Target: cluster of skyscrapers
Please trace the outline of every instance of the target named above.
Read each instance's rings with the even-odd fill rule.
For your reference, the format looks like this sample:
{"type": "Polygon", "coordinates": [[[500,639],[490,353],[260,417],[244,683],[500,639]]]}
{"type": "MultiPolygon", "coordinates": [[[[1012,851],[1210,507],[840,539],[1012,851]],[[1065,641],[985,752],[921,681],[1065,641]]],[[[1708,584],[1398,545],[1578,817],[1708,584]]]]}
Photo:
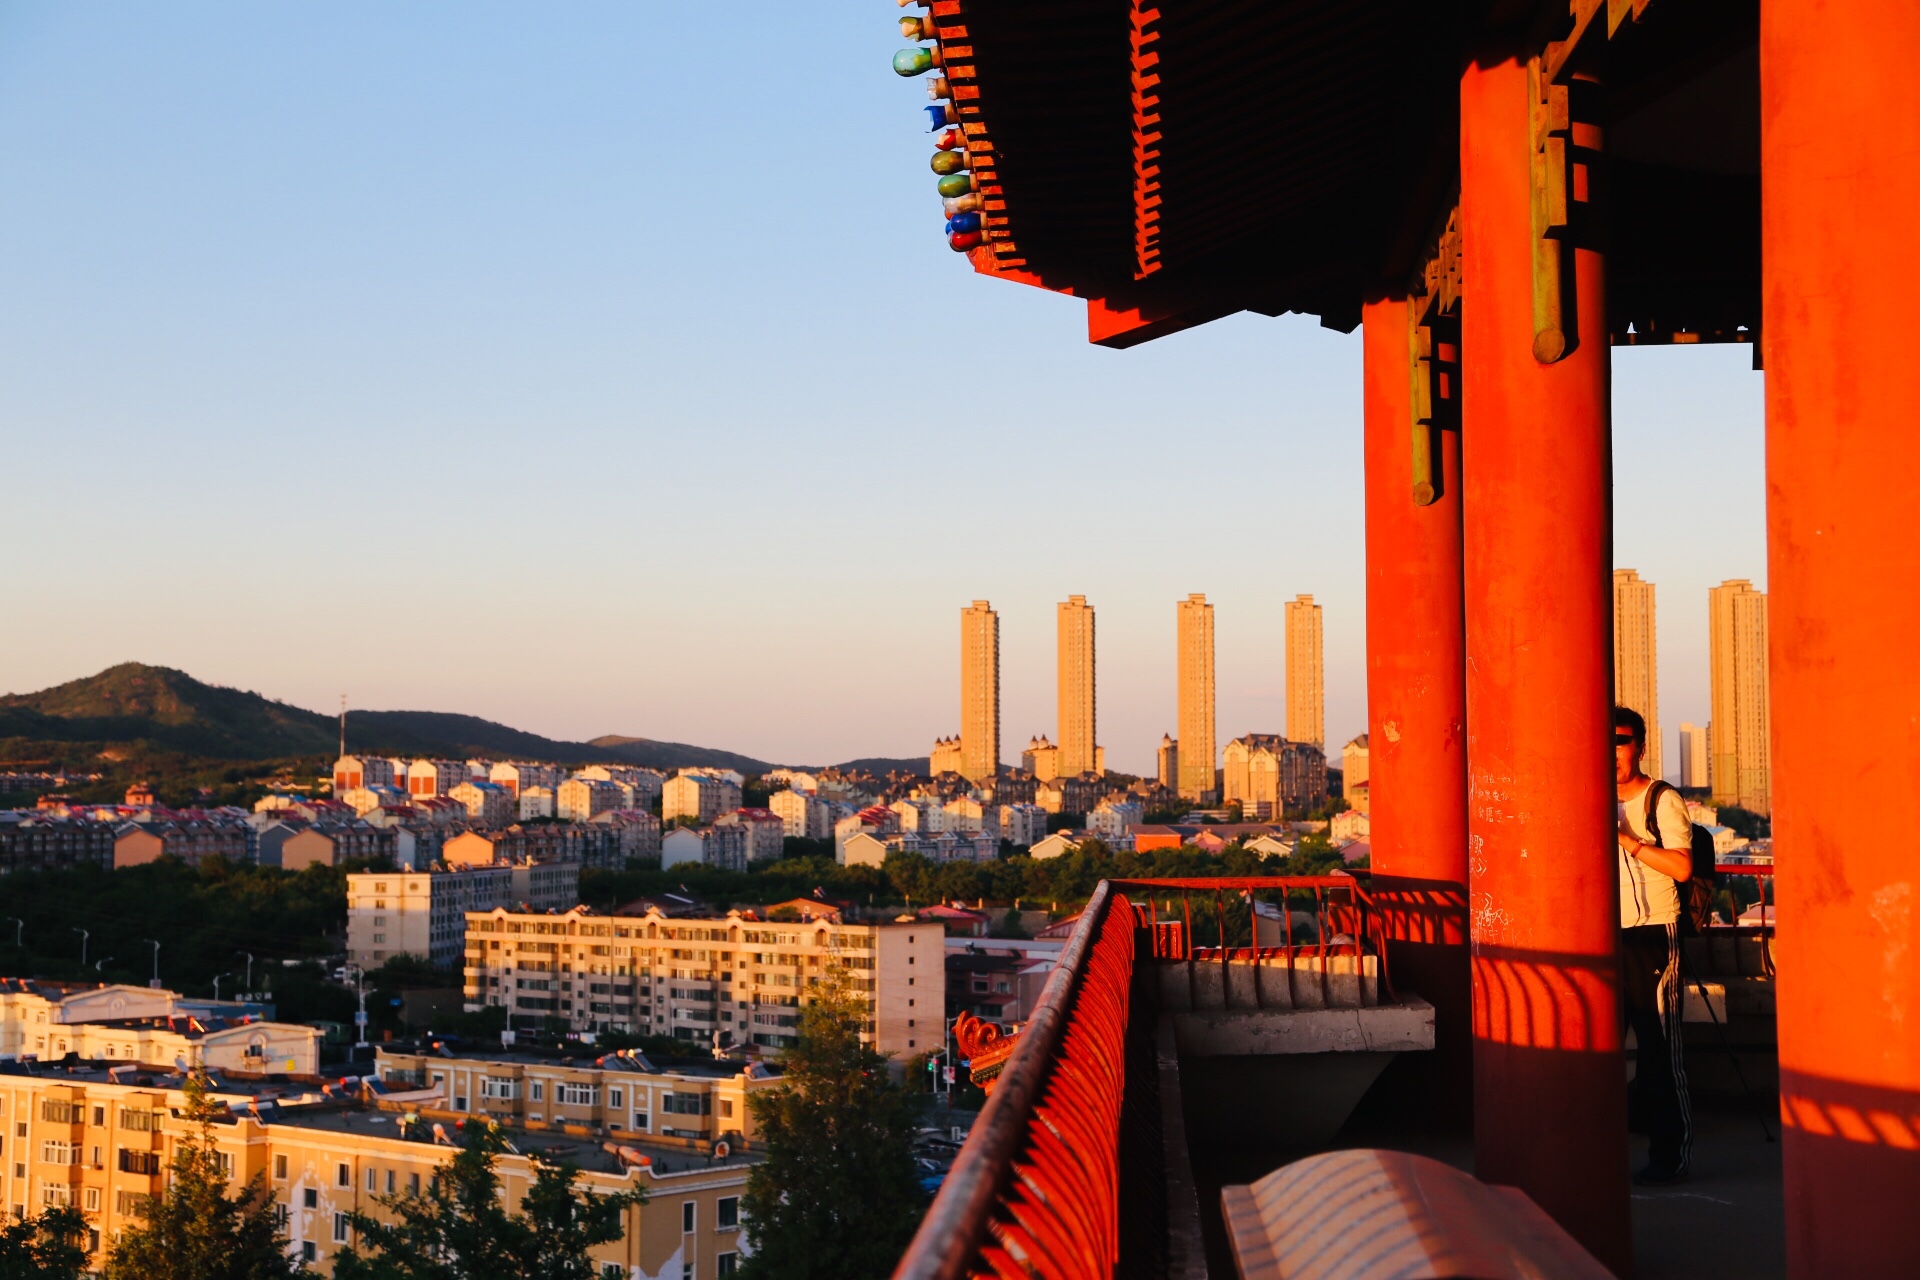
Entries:
{"type": "MultiPolygon", "coordinates": [[[[1213,606],[1198,592],[1177,603],[1177,737],[1162,737],[1159,780],[1197,803],[1214,803],[1221,795],[1217,733],[1213,606]]],[[[974,600],[961,614],[961,729],[957,737],[938,739],[930,755],[931,774],[953,772],[980,783],[999,774],[1001,737],[999,616],[987,600],[974,600]]],[[[1097,743],[1096,610],[1079,594],[1058,605],[1057,744],[1037,737],[1029,749],[1051,752],[1053,773],[1067,778],[1105,774],[1105,749],[1097,743]]],[[[1324,751],[1325,735],[1322,611],[1309,594],[1286,603],[1287,739],[1324,751]]]]}
{"type": "MultiPolygon", "coordinates": [[[[1770,811],[1768,644],[1767,596],[1743,578],[1709,589],[1710,724],[1702,726],[1682,722],[1678,730],[1677,782],[1684,787],[1710,788],[1714,802],[1764,814],[1770,811]]],[[[1653,777],[1667,776],[1658,706],[1655,586],[1631,569],[1616,569],[1613,576],[1615,688],[1617,701],[1641,713],[1649,725],[1647,771],[1653,777]]]]}

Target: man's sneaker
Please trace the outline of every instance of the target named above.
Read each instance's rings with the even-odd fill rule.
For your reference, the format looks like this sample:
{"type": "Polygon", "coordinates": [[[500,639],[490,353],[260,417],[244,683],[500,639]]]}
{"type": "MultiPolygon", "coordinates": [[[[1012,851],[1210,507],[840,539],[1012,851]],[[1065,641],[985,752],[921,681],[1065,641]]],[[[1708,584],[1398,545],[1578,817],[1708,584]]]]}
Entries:
{"type": "Polygon", "coordinates": [[[1688,1170],[1684,1166],[1676,1167],[1659,1165],[1651,1163],[1633,1176],[1632,1181],[1635,1186],[1656,1187],[1676,1185],[1686,1182],[1689,1178],[1688,1170]]]}

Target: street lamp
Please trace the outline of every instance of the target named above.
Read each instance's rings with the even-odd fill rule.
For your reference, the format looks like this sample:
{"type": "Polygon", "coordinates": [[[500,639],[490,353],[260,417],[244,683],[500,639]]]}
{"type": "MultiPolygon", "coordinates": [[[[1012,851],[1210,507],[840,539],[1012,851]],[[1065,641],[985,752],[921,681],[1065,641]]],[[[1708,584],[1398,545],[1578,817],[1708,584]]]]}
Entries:
{"type": "Polygon", "coordinates": [[[101,972],[105,963],[111,962],[115,957],[109,956],[101,959],[95,962],[95,966],[96,972],[101,972]]]}
{"type": "Polygon", "coordinates": [[[161,986],[158,967],[158,957],[161,946],[159,941],[148,939],[141,940],[153,947],[153,977],[150,983],[150,987],[157,989],[161,986]]]}
{"type": "Polygon", "coordinates": [[[247,963],[245,979],[247,993],[251,993],[253,989],[251,977],[251,972],[255,958],[252,953],[241,951],[234,953],[246,957],[247,963]]]}
{"type": "Polygon", "coordinates": [[[82,938],[82,948],[80,961],[83,967],[86,963],[86,958],[87,944],[90,937],[90,933],[87,929],[79,927],[72,927],[72,931],[79,933],[82,938]]]}
{"type": "Polygon", "coordinates": [[[220,983],[222,979],[234,976],[231,972],[226,972],[215,976],[212,980],[214,992],[214,999],[216,1003],[220,1001],[220,983]]]}
{"type": "Polygon", "coordinates": [[[365,975],[364,970],[360,965],[351,963],[344,967],[352,974],[355,983],[359,1004],[355,1019],[358,1038],[356,1042],[356,1049],[364,1049],[370,1046],[367,1038],[368,1016],[366,1008],[366,994],[364,982],[365,975]]]}

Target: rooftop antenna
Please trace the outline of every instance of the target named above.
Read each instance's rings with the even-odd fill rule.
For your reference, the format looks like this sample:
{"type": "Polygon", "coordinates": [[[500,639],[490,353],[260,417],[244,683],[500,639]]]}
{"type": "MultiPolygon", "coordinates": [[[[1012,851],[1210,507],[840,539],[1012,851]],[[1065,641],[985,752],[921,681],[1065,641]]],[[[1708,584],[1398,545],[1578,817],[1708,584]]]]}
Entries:
{"type": "Polygon", "coordinates": [[[340,696],[340,721],[339,732],[340,744],[339,755],[343,758],[346,754],[346,722],[347,696],[343,692],[340,696]]]}

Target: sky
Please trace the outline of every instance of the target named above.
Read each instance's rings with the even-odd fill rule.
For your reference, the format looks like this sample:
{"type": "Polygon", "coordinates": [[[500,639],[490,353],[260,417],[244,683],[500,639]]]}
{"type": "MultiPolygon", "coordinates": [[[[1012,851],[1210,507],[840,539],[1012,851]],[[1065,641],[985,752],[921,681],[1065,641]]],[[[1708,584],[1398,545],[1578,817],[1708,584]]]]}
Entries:
{"type": "MultiPolygon", "coordinates": [[[[7,465],[0,689],[22,693],[137,659],[328,712],[338,705],[468,712],[566,740],[615,733],[697,743],[791,764],[917,754],[958,726],[959,611],[981,597],[1001,611],[1004,757],[1054,725],[1054,603],[1083,593],[1098,609],[1100,734],[1113,769],[1150,773],[1159,736],[1174,727],[1174,603],[1197,590],[1216,604],[1219,736],[1284,731],[1283,601],[1307,591],[1324,606],[1329,741],[1365,730],[1359,339],[1303,319],[1238,316],[1120,353],[1088,346],[1081,302],[977,276],[944,244],[920,87],[888,69],[899,42],[892,5],[444,4],[66,4],[0,3],[0,432],[7,465]]],[[[1765,585],[1762,382],[1744,346],[1615,351],[1616,559],[1658,585],[1661,721],[1706,720],[1706,588],[1730,577],[1765,585]]]]}

